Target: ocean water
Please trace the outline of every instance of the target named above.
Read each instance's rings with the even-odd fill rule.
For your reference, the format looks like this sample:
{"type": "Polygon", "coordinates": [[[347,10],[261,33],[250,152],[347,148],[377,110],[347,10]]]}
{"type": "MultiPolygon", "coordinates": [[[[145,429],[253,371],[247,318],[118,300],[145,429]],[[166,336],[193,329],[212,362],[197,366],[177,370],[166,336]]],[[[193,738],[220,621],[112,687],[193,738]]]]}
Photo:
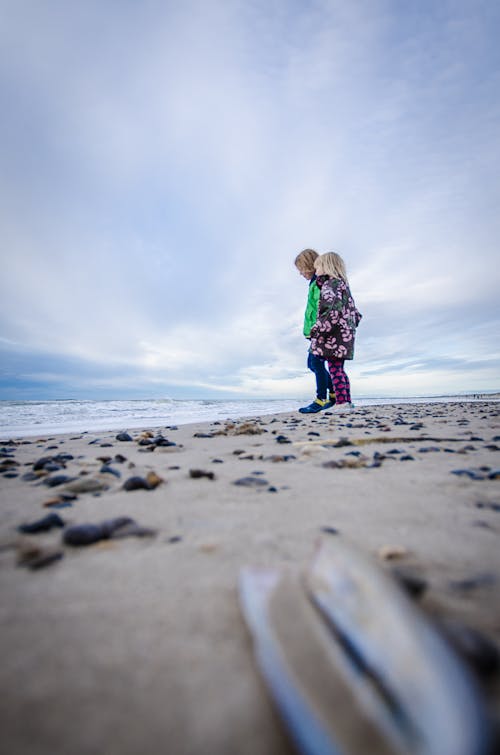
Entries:
{"type": "MultiPolygon", "coordinates": [[[[0,438],[6,440],[10,438],[89,431],[157,427],[208,421],[225,420],[295,411],[306,402],[302,399],[195,400],[150,399],[146,400],[111,400],[11,401],[0,401],[0,438]]],[[[447,396],[442,397],[384,398],[361,398],[356,401],[356,406],[383,404],[459,401],[474,400],[472,396],[447,396]]]]}

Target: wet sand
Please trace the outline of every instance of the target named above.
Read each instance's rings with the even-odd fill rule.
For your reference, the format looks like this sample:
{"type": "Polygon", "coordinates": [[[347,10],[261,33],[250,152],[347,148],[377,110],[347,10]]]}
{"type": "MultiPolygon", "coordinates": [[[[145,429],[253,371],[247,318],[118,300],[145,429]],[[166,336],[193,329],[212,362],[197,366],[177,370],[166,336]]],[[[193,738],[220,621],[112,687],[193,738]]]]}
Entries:
{"type": "MultiPolygon", "coordinates": [[[[423,610],[436,619],[457,621],[479,631],[500,646],[500,461],[500,404],[495,402],[369,406],[346,415],[296,413],[227,422],[130,431],[131,440],[117,440],[117,431],[1,441],[0,544],[2,739],[8,753],[135,754],[140,752],[277,754],[293,752],[255,667],[251,642],[238,605],[237,580],[242,566],[305,568],[320,537],[346,537],[374,556],[384,569],[404,568],[428,587],[420,599],[423,610]],[[90,545],[71,546],[62,540],[72,525],[101,522],[127,516],[148,531],[107,527],[106,537],[90,545]],[[51,514],[59,516],[64,526],[37,533],[19,533],[18,528],[51,514]],[[149,488],[123,489],[130,477],[149,478],[149,488]]],[[[497,673],[484,688],[491,707],[500,712],[500,687],[497,673]]]]}

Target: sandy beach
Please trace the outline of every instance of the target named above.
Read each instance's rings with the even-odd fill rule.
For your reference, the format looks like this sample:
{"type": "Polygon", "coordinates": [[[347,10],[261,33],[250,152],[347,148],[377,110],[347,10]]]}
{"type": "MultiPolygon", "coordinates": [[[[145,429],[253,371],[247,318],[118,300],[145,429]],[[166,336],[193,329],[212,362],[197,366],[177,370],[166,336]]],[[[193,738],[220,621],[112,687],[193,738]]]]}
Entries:
{"type": "MultiPolygon", "coordinates": [[[[276,755],[294,752],[258,671],[238,600],[238,577],[243,566],[305,569],[320,538],[347,537],[386,569],[402,568],[422,581],[421,609],[435,620],[459,623],[479,631],[498,648],[500,644],[500,464],[500,403],[483,401],[364,407],[346,415],[293,413],[227,422],[131,430],[128,437],[115,431],[1,440],[0,546],[2,738],[6,751],[15,755],[181,753],[276,755]],[[108,523],[119,518],[133,519],[101,527],[103,537],[90,544],[72,544],[100,529],[71,530],[75,525],[108,523]],[[53,526],[44,532],[20,532],[18,528],[52,515],[53,526]]],[[[500,714],[500,686],[498,672],[480,682],[489,707],[500,714]]]]}

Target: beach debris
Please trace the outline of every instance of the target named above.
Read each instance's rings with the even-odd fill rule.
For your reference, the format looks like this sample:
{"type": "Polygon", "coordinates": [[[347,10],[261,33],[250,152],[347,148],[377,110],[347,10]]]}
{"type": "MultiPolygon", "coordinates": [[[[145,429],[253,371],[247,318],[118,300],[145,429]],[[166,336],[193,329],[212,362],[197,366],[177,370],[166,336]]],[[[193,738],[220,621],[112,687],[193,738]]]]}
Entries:
{"type": "Polygon", "coordinates": [[[134,519],[124,516],[100,522],[96,524],[90,523],[75,525],[66,528],[63,534],[63,542],[68,545],[77,546],[89,545],[104,540],[132,536],[151,536],[155,535],[157,531],[149,528],[145,528],[137,524],[134,519]]]}
{"type": "Polygon", "coordinates": [[[260,426],[254,422],[245,422],[239,425],[226,425],[225,429],[228,434],[237,435],[257,435],[262,434],[268,431],[260,426]]]}
{"type": "Polygon", "coordinates": [[[123,442],[129,442],[133,441],[133,439],[131,435],[127,432],[119,432],[115,437],[116,440],[123,442]]]}
{"type": "Polygon", "coordinates": [[[37,570],[50,565],[62,559],[64,555],[62,550],[52,547],[42,546],[28,538],[21,538],[17,544],[17,563],[19,566],[26,567],[32,570],[37,570]]]}
{"type": "Polygon", "coordinates": [[[239,486],[244,487],[263,488],[269,485],[269,482],[263,478],[258,476],[248,476],[246,477],[240,478],[234,481],[233,484],[239,486]]]}
{"type": "Polygon", "coordinates": [[[375,683],[374,692],[380,696],[372,701],[377,720],[385,724],[387,733],[405,752],[441,755],[468,755],[488,752],[488,722],[481,697],[472,677],[437,631],[391,578],[358,550],[341,538],[327,539],[321,544],[305,577],[307,591],[317,608],[343,643],[359,673],[364,671],[375,683]]]}
{"type": "Polygon", "coordinates": [[[350,469],[365,468],[380,467],[384,457],[376,456],[371,460],[367,457],[361,454],[359,457],[351,458],[344,458],[337,460],[329,460],[322,463],[322,467],[333,469],[350,469]]]}
{"type": "Polygon", "coordinates": [[[206,478],[212,480],[216,479],[215,472],[207,471],[199,469],[189,469],[189,477],[193,479],[197,479],[206,478]]]}
{"type": "Polygon", "coordinates": [[[65,522],[55,513],[50,513],[44,517],[33,522],[24,524],[18,526],[18,531],[31,534],[49,531],[51,529],[55,527],[61,528],[65,526],[65,522]]]}

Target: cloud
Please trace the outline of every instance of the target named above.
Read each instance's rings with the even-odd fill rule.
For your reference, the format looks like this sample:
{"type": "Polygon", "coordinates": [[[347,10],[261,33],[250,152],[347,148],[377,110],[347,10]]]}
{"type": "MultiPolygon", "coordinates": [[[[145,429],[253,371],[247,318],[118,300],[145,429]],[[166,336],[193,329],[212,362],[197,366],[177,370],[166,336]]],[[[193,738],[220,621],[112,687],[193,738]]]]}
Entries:
{"type": "Polygon", "coordinates": [[[0,332],[6,357],[23,352],[4,395],[27,374],[62,390],[101,384],[125,392],[130,384],[186,390],[292,395],[309,393],[312,379],[303,366],[307,345],[300,333],[307,288],[293,268],[293,258],[304,246],[338,250],[345,257],[357,303],[364,315],[351,375],[366,392],[398,388],[415,391],[423,384],[410,365],[426,364],[426,385],[449,383],[467,389],[497,387],[495,375],[485,365],[498,331],[498,185],[499,153],[497,140],[499,64],[495,33],[499,14],[492,4],[438,6],[426,1],[413,8],[385,2],[264,4],[226,1],[132,4],[108,0],[77,5],[58,2],[7,3],[0,46],[3,167],[1,175],[2,279],[0,283],[0,332]],[[44,354],[49,366],[34,368],[44,354]]]}

